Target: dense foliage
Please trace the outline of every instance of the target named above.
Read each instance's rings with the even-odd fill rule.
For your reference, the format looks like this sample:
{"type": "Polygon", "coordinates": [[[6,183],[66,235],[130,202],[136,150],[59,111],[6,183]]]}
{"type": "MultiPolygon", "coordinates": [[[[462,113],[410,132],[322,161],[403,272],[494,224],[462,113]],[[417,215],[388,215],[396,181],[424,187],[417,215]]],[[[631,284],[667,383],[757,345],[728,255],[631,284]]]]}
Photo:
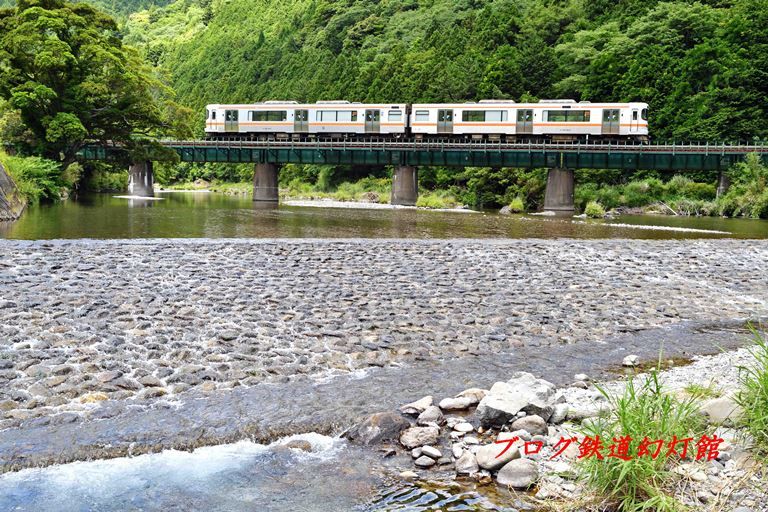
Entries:
{"type": "Polygon", "coordinates": [[[184,111],[167,99],[171,92],[159,82],[134,50],[123,45],[114,19],[85,4],[71,4],[61,0],[19,0],[16,9],[0,9],[0,96],[8,101],[9,115],[18,115],[22,124],[9,123],[17,132],[2,134],[22,152],[42,156],[62,163],[63,169],[75,160],[76,154],[87,141],[112,141],[124,144],[130,149],[142,149],[135,136],[156,134],[159,129],[183,129],[184,111]]]}

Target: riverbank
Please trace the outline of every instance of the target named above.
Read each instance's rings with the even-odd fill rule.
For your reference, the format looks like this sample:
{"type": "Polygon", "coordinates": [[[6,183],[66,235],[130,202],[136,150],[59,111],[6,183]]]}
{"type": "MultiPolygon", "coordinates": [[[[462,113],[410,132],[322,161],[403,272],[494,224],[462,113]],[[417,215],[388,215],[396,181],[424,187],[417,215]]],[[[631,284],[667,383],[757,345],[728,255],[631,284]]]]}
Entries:
{"type": "Polygon", "coordinates": [[[629,349],[652,359],[666,336],[674,337],[678,356],[700,353],[707,345],[698,338],[672,334],[677,328],[768,316],[765,266],[768,242],[727,240],[694,241],[568,240],[463,240],[441,241],[391,240],[189,240],[0,242],[0,297],[3,390],[0,452],[7,468],[101,454],[115,456],[129,449],[153,451],[168,444],[189,447],[205,441],[221,442],[257,432],[264,438],[304,426],[332,432],[334,420],[316,423],[322,409],[337,411],[337,404],[317,390],[338,393],[337,384],[318,384],[330,378],[379,372],[378,377],[400,383],[436,381],[435,372],[446,375],[446,389],[456,385],[455,360],[462,360],[462,379],[478,379],[490,372],[563,367],[570,358],[590,366],[629,349]],[[167,409],[169,403],[193,404],[175,422],[167,409]],[[297,386],[282,400],[275,402],[271,386],[297,386]],[[142,435],[117,436],[125,422],[142,435]],[[219,413],[198,404],[194,397],[204,397],[219,413]],[[29,446],[30,453],[21,455],[18,444],[29,446]],[[243,413],[258,407],[260,418],[243,413]],[[649,341],[641,332],[657,333],[649,341]]]}

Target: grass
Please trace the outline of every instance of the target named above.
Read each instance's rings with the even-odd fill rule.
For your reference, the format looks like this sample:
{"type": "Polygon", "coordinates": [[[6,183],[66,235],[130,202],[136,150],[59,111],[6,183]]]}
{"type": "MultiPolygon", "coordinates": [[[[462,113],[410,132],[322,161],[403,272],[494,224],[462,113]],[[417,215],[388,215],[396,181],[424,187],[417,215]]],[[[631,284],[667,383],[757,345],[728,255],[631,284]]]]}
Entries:
{"type": "Polygon", "coordinates": [[[0,162],[14,181],[20,193],[26,198],[29,203],[36,204],[42,199],[57,200],[60,196],[60,189],[66,184],[62,182],[60,166],[57,162],[37,157],[28,157],[12,156],[0,151],[0,162]]]}
{"type": "Polygon", "coordinates": [[[754,342],[749,351],[755,360],[752,365],[739,368],[739,374],[740,386],[735,398],[737,403],[743,408],[744,413],[740,422],[753,439],[755,447],[764,455],[768,454],[768,342],[752,327],[754,342]]]}
{"type": "Polygon", "coordinates": [[[630,436],[629,450],[630,460],[606,457],[602,460],[593,457],[583,458],[579,464],[579,468],[587,483],[605,503],[613,505],[619,512],[639,512],[643,511],[670,512],[685,510],[685,506],[671,496],[670,491],[679,477],[670,471],[680,459],[664,457],[665,451],[656,459],[647,456],[637,457],[637,449],[643,438],[670,440],[674,434],[679,438],[694,437],[703,433],[704,423],[693,398],[679,399],[665,392],[658,376],[658,370],[653,370],[647,378],[639,384],[629,377],[623,395],[612,395],[597,387],[613,407],[610,416],[597,419],[583,426],[583,434],[593,437],[600,436],[607,448],[615,437],[630,436]]]}
{"type": "Polygon", "coordinates": [[[695,383],[691,383],[684,387],[684,392],[691,397],[698,400],[703,400],[722,397],[722,392],[716,388],[713,382],[710,382],[710,384],[706,386],[695,383]]]}
{"type": "Polygon", "coordinates": [[[604,207],[598,202],[594,201],[590,201],[585,207],[584,212],[588,218],[603,218],[606,214],[604,207]]]}
{"type": "Polygon", "coordinates": [[[457,207],[459,204],[458,200],[450,192],[443,190],[438,190],[434,191],[422,191],[417,201],[416,206],[420,207],[436,209],[448,209],[457,207]]]}
{"type": "Polygon", "coordinates": [[[525,205],[524,201],[522,197],[518,196],[511,201],[509,205],[509,209],[511,213],[523,213],[525,210],[525,205]]]}

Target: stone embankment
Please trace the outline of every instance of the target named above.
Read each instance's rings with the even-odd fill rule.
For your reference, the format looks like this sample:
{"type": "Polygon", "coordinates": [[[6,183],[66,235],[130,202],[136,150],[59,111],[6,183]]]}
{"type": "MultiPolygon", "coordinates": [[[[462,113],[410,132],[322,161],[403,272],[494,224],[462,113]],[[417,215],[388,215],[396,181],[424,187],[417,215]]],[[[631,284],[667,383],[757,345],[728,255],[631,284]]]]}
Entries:
{"type": "Polygon", "coordinates": [[[524,345],[543,348],[566,343],[599,343],[618,333],[676,324],[688,319],[705,322],[763,317],[768,310],[768,241],[711,240],[707,241],[551,240],[485,241],[311,240],[159,241],[108,241],[0,242],[0,428],[17,427],[53,414],[90,412],[103,401],[181,398],[189,391],[204,392],[290,380],[294,375],[320,377],[374,367],[419,365],[421,360],[485,355],[499,358],[524,345]]]}
{"type": "Polygon", "coordinates": [[[0,222],[17,220],[26,206],[26,201],[19,191],[16,185],[7,172],[4,167],[0,163],[0,222]]]}

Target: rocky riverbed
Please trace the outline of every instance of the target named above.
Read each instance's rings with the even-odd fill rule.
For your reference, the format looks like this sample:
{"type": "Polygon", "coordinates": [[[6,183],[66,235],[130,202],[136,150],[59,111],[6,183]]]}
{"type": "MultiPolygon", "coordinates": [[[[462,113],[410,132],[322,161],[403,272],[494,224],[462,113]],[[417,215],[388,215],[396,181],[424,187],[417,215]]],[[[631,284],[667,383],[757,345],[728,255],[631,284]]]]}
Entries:
{"type": "MultiPolygon", "coordinates": [[[[57,428],[63,429],[48,450],[68,451],[66,433],[77,437],[92,432],[84,446],[121,446],[112,456],[130,451],[130,446],[156,439],[150,450],[163,446],[167,418],[179,407],[197,410],[199,398],[209,397],[230,413],[229,421],[238,427],[228,431],[226,415],[217,418],[214,429],[202,423],[185,431],[190,438],[219,442],[250,432],[248,425],[232,418],[228,404],[252,405],[290,391],[311,398],[318,388],[301,382],[327,383],[333,375],[355,375],[375,368],[385,381],[412,368],[424,371],[420,378],[441,381],[433,361],[465,361],[477,380],[485,380],[482,372],[511,372],[537,357],[558,367],[557,357],[596,357],[615,349],[615,336],[634,337],[637,332],[685,324],[747,320],[766,316],[768,305],[768,242],[731,240],[665,241],[596,240],[438,241],[384,240],[198,240],[78,241],[0,242],[0,429],[3,469],[53,461],[50,454],[20,461],[11,456],[34,443],[21,443],[57,428]],[[121,415],[137,417],[155,406],[153,419],[131,424],[129,436],[115,444],[99,420],[121,415]]],[[[68,460],[87,456],[87,451],[65,455],[68,460]]],[[[334,404],[316,404],[317,409],[332,409],[334,404]]],[[[189,414],[175,421],[184,426],[189,414]]]]}

